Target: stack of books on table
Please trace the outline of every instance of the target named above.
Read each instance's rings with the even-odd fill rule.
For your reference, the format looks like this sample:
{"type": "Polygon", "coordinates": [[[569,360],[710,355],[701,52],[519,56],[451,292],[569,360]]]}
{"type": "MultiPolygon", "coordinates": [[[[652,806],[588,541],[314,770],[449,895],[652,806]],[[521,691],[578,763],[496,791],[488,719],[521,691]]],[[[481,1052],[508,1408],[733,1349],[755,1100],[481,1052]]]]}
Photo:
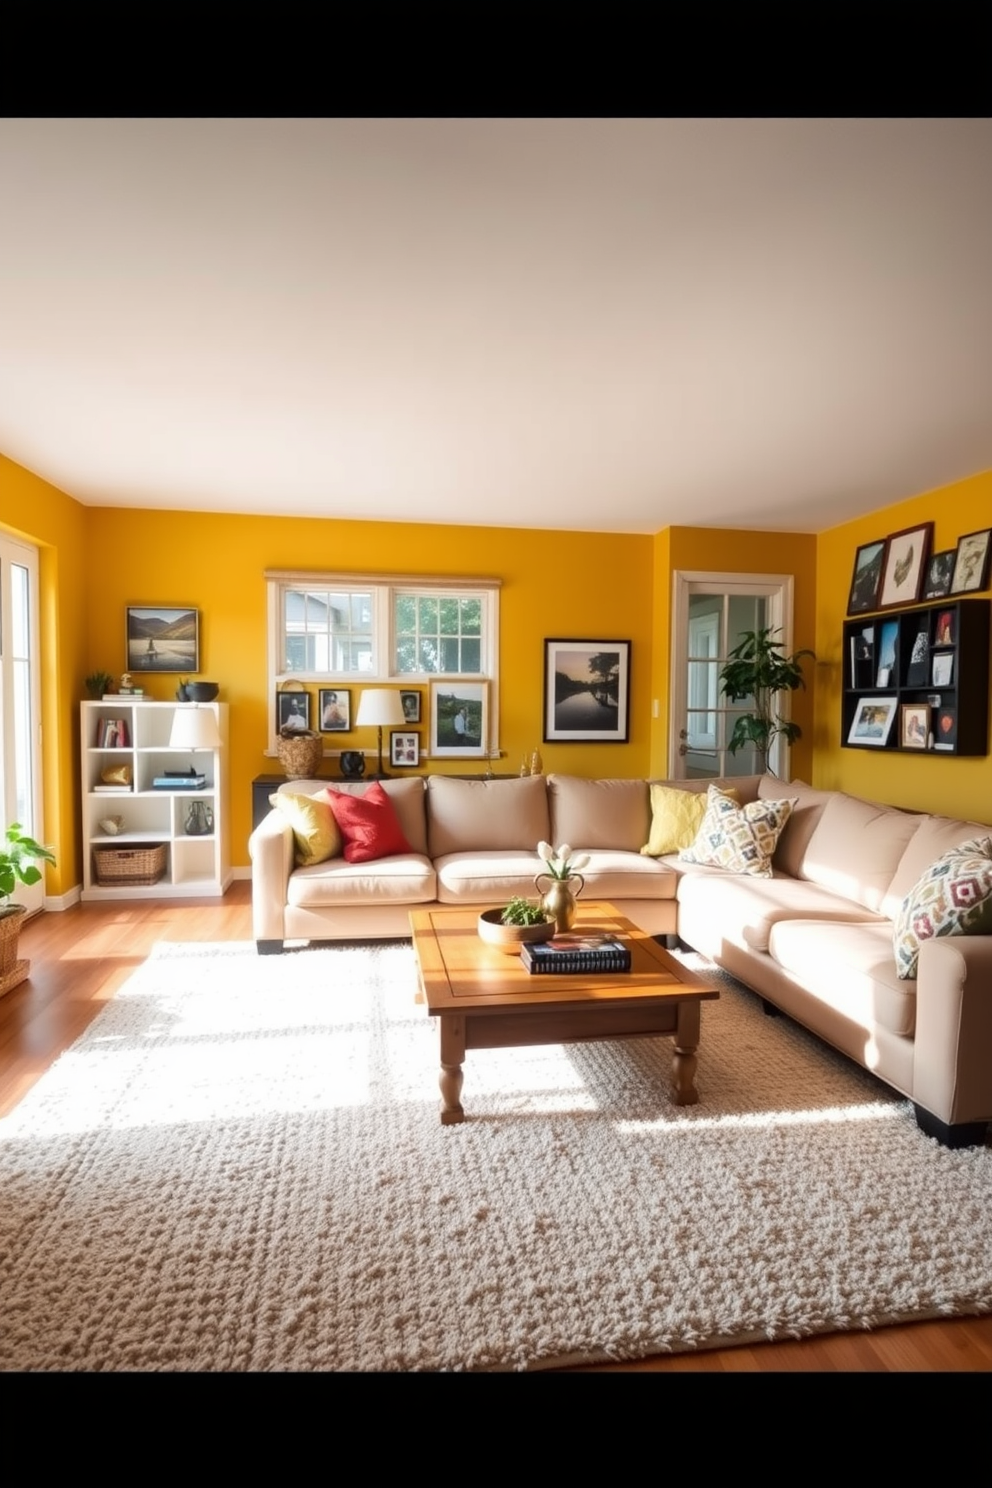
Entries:
{"type": "Polygon", "coordinates": [[[195,790],[203,789],[207,783],[205,775],[193,772],[167,771],[163,775],[154,777],[152,786],[158,789],[195,790]]]}
{"type": "Polygon", "coordinates": [[[608,973],[629,971],[631,967],[630,949],[621,941],[606,935],[557,934],[551,941],[524,945],[521,950],[521,960],[531,974],[608,973]]]}

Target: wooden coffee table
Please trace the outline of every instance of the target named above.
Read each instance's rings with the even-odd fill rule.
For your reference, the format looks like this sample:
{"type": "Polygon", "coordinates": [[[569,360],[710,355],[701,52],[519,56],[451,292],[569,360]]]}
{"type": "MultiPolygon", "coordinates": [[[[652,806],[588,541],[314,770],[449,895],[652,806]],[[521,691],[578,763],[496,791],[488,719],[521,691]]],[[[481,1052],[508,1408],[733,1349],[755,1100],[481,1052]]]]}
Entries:
{"type": "Polygon", "coordinates": [[[626,1037],[668,1035],[674,1037],[673,1094],[676,1105],[694,1104],[701,1001],[719,997],[718,987],[688,970],[608,902],[581,903],[575,930],[608,932],[626,941],[632,952],[632,969],[625,973],[531,975],[516,955],[509,955],[479,938],[476,926],[481,907],[411,911],[410,918],[421,986],[418,998],[439,1021],[441,1123],[456,1124],[466,1119],[461,1101],[464,1061],[467,1050],[626,1037]]]}

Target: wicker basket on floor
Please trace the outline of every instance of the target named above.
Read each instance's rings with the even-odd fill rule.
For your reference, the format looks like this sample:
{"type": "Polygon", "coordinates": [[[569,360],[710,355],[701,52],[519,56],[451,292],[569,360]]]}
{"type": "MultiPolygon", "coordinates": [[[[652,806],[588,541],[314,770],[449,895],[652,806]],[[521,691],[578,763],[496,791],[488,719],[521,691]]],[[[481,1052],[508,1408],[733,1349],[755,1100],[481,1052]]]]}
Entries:
{"type": "Polygon", "coordinates": [[[97,883],[101,886],[146,886],[155,884],[164,874],[167,862],[167,844],[161,843],[129,848],[117,847],[97,847],[93,849],[97,883]]]}

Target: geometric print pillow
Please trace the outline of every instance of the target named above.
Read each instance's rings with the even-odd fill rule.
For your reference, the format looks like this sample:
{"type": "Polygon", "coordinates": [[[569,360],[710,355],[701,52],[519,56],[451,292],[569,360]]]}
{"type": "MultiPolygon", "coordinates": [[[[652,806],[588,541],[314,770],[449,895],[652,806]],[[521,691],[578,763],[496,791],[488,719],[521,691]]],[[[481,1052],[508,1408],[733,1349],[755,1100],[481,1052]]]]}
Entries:
{"type": "Polygon", "coordinates": [[[792,813],[796,799],[766,800],[737,805],[716,786],[708,787],[706,812],[692,846],[680,850],[679,858],[686,861],[720,867],[730,872],[764,878],[772,878],[772,859],[780,835],[792,813]]]}
{"type": "Polygon", "coordinates": [[[992,837],[970,839],[950,850],[928,867],[903,901],[895,922],[893,939],[898,978],[905,979],[916,978],[921,941],[943,936],[992,933],[992,837]]]}

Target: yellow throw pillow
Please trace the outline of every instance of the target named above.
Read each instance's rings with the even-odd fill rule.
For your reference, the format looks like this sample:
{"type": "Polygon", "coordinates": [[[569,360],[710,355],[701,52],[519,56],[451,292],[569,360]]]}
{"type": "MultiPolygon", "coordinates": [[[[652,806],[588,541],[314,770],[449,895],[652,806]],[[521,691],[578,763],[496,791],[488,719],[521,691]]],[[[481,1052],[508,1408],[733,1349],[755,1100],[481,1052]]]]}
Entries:
{"type": "MultiPolygon", "coordinates": [[[[707,793],[703,791],[696,792],[652,783],[650,787],[652,818],[648,843],[640,849],[641,854],[657,857],[692,846],[707,809],[707,793]]],[[[720,793],[739,805],[739,796],[735,787],[720,793]]]]}
{"type": "Polygon", "coordinates": [[[298,866],[310,866],[342,855],[342,836],[330,805],[306,794],[289,792],[276,792],[270,799],[272,804],[288,818],[293,830],[295,842],[295,861],[298,866]]]}

